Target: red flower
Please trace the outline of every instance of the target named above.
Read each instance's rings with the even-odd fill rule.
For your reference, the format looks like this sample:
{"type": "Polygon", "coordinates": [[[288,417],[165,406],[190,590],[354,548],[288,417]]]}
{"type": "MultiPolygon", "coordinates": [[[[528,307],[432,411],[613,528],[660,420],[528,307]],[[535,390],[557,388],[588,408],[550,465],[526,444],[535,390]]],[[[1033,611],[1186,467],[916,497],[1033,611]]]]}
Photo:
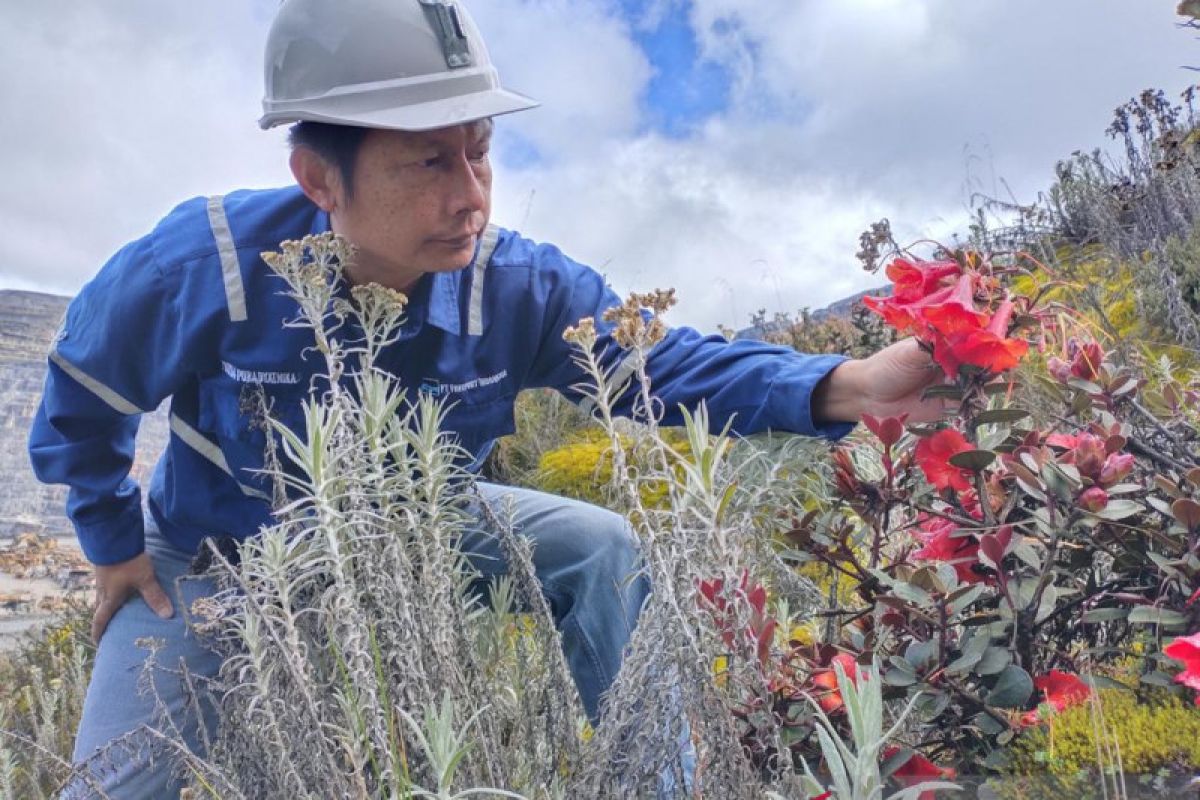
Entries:
{"type": "MultiPolygon", "coordinates": [[[[912,787],[928,781],[945,780],[953,779],[956,775],[956,771],[951,768],[945,768],[939,767],[927,758],[919,753],[914,752],[910,758],[901,765],[892,773],[892,777],[904,788],[912,787]]],[[[884,749],[883,755],[885,760],[890,758],[902,750],[898,746],[890,745],[884,749]]],[[[932,800],[936,797],[934,791],[920,792],[919,800],[932,800]]]]}
{"type": "Polygon", "coordinates": [[[1094,479],[1098,478],[1107,456],[1105,442],[1098,437],[1089,433],[1083,433],[1078,436],[1076,447],[1068,454],[1082,476],[1094,479]]]}
{"type": "Polygon", "coordinates": [[[948,334],[943,341],[934,343],[934,357],[952,379],[957,377],[959,367],[965,364],[976,366],[992,373],[1000,373],[1016,367],[1028,350],[1028,343],[1023,340],[1006,338],[1008,327],[1014,306],[1011,300],[1005,300],[985,327],[963,327],[948,334]],[[939,344],[942,352],[939,356],[939,344]]]}
{"type": "Polygon", "coordinates": [[[1006,338],[1015,304],[1006,298],[992,315],[975,308],[975,294],[982,278],[976,273],[964,274],[957,263],[946,261],[919,264],[899,259],[888,266],[887,275],[895,282],[892,297],[864,297],[864,304],[900,333],[916,335],[922,342],[933,346],[933,357],[950,378],[956,378],[962,365],[969,364],[993,373],[999,373],[1015,367],[1028,350],[1028,343],[1022,340],[1006,338]]]}
{"type": "MultiPolygon", "coordinates": [[[[1135,458],[1132,454],[1121,452],[1109,452],[1110,447],[1116,448],[1113,437],[1106,439],[1090,432],[1085,431],[1075,435],[1056,433],[1049,434],[1045,440],[1047,445],[1062,448],[1066,450],[1060,461],[1074,464],[1081,475],[1090,479],[1103,488],[1107,488],[1125,479],[1131,472],[1135,464],[1135,458]]],[[[1120,436],[1115,439],[1123,441],[1120,436]]]]}
{"type": "Polygon", "coordinates": [[[889,276],[896,282],[892,297],[866,297],[863,301],[866,306],[884,319],[885,323],[902,333],[912,333],[927,338],[927,329],[936,322],[943,330],[956,330],[964,324],[980,327],[986,320],[986,315],[978,313],[973,307],[974,279],[968,275],[961,275],[957,264],[946,262],[935,262],[926,268],[902,261],[896,261],[888,269],[889,276]],[[945,280],[956,275],[957,279],[949,285],[945,285],[945,280]],[[933,314],[933,319],[927,318],[926,314],[933,314]]]}
{"type": "Polygon", "coordinates": [[[922,314],[926,308],[936,307],[950,299],[954,292],[954,287],[946,287],[926,297],[910,302],[904,302],[895,297],[880,298],[872,297],[863,298],[864,305],[881,316],[886,324],[903,334],[924,334],[926,326],[922,314]]]}
{"type": "Polygon", "coordinates": [[[1098,512],[1107,507],[1109,500],[1108,494],[1104,489],[1099,486],[1093,486],[1081,492],[1077,500],[1079,507],[1093,513],[1098,512]]]}
{"type": "MultiPolygon", "coordinates": [[[[1163,652],[1171,658],[1184,663],[1184,671],[1175,677],[1175,681],[1200,692],[1200,631],[1187,637],[1178,637],[1169,645],[1164,648],[1163,652]]],[[[1200,707],[1200,694],[1196,695],[1195,702],[1200,707]]],[[[1192,596],[1193,601],[1200,593],[1192,596]]]]}
{"type": "Polygon", "coordinates": [[[1079,437],[1074,435],[1061,433],[1051,433],[1046,437],[1045,442],[1048,446],[1060,447],[1069,450],[1074,449],[1077,445],[1079,441],[1079,437]]]}
{"type": "Polygon", "coordinates": [[[936,517],[926,517],[921,521],[916,536],[924,543],[924,547],[911,553],[914,559],[936,561],[950,564],[954,569],[959,580],[964,583],[986,582],[987,578],[974,570],[974,566],[979,563],[979,543],[971,534],[956,536],[959,528],[951,521],[936,517]]]}
{"type": "Polygon", "coordinates": [[[828,716],[840,712],[844,707],[844,702],[841,694],[836,671],[832,668],[834,664],[839,664],[852,685],[858,686],[858,670],[857,663],[854,657],[846,653],[840,653],[831,660],[829,669],[820,670],[814,673],[811,679],[811,684],[824,691],[812,693],[819,706],[828,716]]]}
{"type": "Polygon", "coordinates": [[[1093,341],[1081,344],[1075,339],[1071,339],[1068,346],[1069,363],[1055,357],[1048,359],[1047,365],[1051,375],[1061,382],[1066,383],[1073,377],[1093,382],[1097,379],[1099,368],[1103,360],[1104,353],[1099,344],[1093,341]]]}
{"type": "Polygon", "coordinates": [[[974,449],[959,430],[947,428],[921,440],[917,445],[915,452],[915,459],[930,483],[940,491],[949,488],[962,493],[972,487],[972,473],[967,470],[951,465],[948,459],[959,453],[974,449]]]}
{"type": "Polygon", "coordinates": [[[1135,457],[1128,453],[1110,453],[1107,458],[1101,470],[1098,481],[1102,486],[1109,487],[1121,481],[1130,474],[1135,463],[1135,457]]]}
{"type": "Polygon", "coordinates": [[[988,318],[987,314],[976,310],[974,306],[974,281],[970,275],[962,275],[947,294],[938,294],[938,303],[925,302],[920,309],[919,316],[932,330],[944,335],[949,335],[964,332],[979,331],[987,322],[988,318]]]}
{"type": "Polygon", "coordinates": [[[907,303],[922,299],[940,288],[944,279],[961,273],[961,267],[957,262],[949,261],[923,262],[914,263],[904,259],[896,258],[886,269],[886,275],[894,282],[894,297],[899,301],[907,303]]]}
{"type": "MultiPolygon", "coordinates": [[[[1075,675],[1057,670],[1053,670],[1048,674],[1033,679],[1035,688],[1044,693],[1044,703],[1053,707],[1058,713],[1071,707],[1082,704],[1091,694],[1091,688],[1075,675]]],[[[1040,720],[1039,710],[1026,713],[1022,718],[1022,723],[1026,725],[1037,724],[1040,720]]]]}

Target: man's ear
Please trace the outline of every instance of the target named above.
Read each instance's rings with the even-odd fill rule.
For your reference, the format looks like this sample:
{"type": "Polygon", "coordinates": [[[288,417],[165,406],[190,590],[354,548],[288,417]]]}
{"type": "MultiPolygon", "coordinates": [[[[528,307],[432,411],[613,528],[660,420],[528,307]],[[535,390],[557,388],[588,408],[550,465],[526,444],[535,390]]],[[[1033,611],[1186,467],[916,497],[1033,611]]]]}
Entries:
{"type": "Polygon", "coordinates": [[[304,146],[298,146],[292,150],[289,161],[290,168],[298,184],[311,201],[326,212],[332,212],[344,204],[340,173],[336,167],[330,164],[313,150],[304,146]]]}

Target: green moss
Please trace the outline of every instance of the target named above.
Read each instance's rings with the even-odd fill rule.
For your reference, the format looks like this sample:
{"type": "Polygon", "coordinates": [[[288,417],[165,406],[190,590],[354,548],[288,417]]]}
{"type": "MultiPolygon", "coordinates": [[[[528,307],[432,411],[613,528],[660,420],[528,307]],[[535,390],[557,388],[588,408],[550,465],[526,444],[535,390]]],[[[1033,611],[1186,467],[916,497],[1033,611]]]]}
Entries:
{"type": "MultiPolygon", "coordinates": [[[[1119,751],[1122,769],[1126,775],[1147,775],[1161,770],[1194,772],[1200,768],[1200,708],[1187,704],[1176,695],[1162,689],[1136,693],[1118,689],[1106,689],[1099,692],[1104,727],[1119,751]]],[[[1100,720],[1090,705],[1084,704],[1059,713],[1049,722],[1020,736],[1010,747],[1009,771],[1019,775],[1035,775],[1048,772],[1062,778],[1094,774],[1098,768],[1097,735],[1100,720]]]]}

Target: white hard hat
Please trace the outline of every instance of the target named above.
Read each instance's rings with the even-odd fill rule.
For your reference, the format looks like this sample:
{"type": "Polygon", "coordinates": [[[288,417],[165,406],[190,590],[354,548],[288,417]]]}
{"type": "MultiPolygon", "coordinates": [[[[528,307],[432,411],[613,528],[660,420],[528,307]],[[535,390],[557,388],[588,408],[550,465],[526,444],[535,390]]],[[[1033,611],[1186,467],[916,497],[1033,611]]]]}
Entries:
{"type": "Polygon", "coordinates": [[[478,29],[463,6],[453,0],[284,0],[271,28],[266,45],[264,113],[258,124],[263,128],[304,120],[364,127],[419,131],[441,128],[535,107],[538,102],[502,88],[478,29]]]}

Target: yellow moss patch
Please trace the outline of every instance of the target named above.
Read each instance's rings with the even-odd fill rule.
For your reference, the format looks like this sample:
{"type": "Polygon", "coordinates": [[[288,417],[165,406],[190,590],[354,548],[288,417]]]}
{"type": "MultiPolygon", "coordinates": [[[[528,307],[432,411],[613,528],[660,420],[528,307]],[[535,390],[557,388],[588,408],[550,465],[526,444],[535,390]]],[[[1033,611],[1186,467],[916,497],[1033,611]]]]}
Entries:
{"type": "MultiPolygon", "coordinates": [[[[1099,692],[1104,724],[1119,748],[1122,766],[1125,774],[1145,774],[1170,768],[1192,770],[1200,767],[1200,708],[1186,704],[1178,697],[1165,691],[1157,690],[1139,694],[1117,689],[1106,689],[1099,692]]],[[[1049,772],[1064,777],[1097,769],[1096,721],[1093,710],[1085,704],[1056,715],[1051,722],[1020,736],[1010,748],[1012,772],[1025,775],[1049,772]]]]}

